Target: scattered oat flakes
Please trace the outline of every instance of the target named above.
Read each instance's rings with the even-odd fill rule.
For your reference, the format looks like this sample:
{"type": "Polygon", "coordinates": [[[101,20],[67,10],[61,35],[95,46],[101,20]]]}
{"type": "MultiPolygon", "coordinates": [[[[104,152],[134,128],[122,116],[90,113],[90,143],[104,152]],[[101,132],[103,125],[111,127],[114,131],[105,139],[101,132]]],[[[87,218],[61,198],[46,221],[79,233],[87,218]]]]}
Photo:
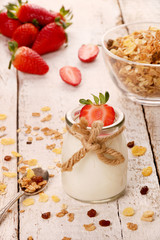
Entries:
{"type": "Polygon", "coordinates": [[[38,131],[40,128],[41,127],[33,127],[33,130],[38,131]]]}
{"type": "Polygon", "coordinates": [[[32,159],[27,161],[29,162],[27,163],[29,166],[33,166],[37,165],[38,162],[37,159],[32,159]]]}
{"type": "Polygon", "coordinates": [[[56,144],[54,143],[55,144],[48,145],[47,144],[46,149],[53,150],[55,148],[56,144]]]}
{"type": "Polygon", "coordinates": [[[62,117],[61,120],[62,121],[64,122],[65,121],[65,117],[62,117]]]}
{"type": "Polygon", "coordinates": [[[137,230],[138,229],[138,225],[130,222],[127,223],[127,228],[133,231],[137,230]]]}
{"type": "Polygon", "coordinates": [[[52,178],[54,177],[54,174],[49,174],[49,177],[52,178]]]}
{"type": "Polygon", "coordinates": [[[27,166],[23,166],[19,168],[18,172],[21,172],[22,174],[26,173],[27,166]]]}
{"type": "Polygon", "coordinates": [[[47,202],[49,198],[48,195],[42,192],[43,193],[39,193],[39,202],[47,202]]]}
{"type": "Polygon", "coordinates": [[[40,117],[40,113],[36,112],[34,112],[33,111],[32,116],[36,117],[40,117]]]}
{"type": "Polygon", "coordinates": [[[20,214],[21,213],[25,212],[24,208],[23,210],[20,210],[20,214]]]}
{"type": "Polygon", "coordinates": [[[44,132],[51,130],[47,127],[44,128],[42,128],[41,131],[44,132]]]}
{"type": "Polygon", "coordinates": [[[30,236],[26,239],[29,240],[34,240],[32,236],[30,236]]]}
{"type": "Polygon", "coordinates": [[[55,169],[55,166],[48,166],[48,169],[55,169]]]}
{"type": "Polygon", "coordinates": [[[57,154],[61,154],[62,150],[62,148],[55,148],[51,151],[57,154]]]}
{"type": "Polygon", "coordinates": [[[4,127],[3,125],[1,128],[0,126],[0,131],[5,131],[6,129],[5,125],[4,127]]]}
{"type": "Polygon", "coordinates": [[[28,141],[31,142],[33,141],[33,138],[32,137],[28,137],[28,141]]]}
{"type": "Polygon", "coordinates": [[[21,131],[20,127],[18,130],[17,128],[17,133],[21,132],[21,131]]]}
{"type": "Polygon", "coordinates": [[[54,162],[57,163],[59,162],[59,159],[54,159],[54,162]]]}
{"type": "Polygon", "coordinates": [[[0,182],[0,195],[5,192],[6,187],[7,187],[4,183],[0,182]]]}
{"type": "Polygon", "coordinates": [[[41,122],[50,121],[52,119],[52,115],[50,114],[47,115],[47,116],[42,119],[41,118],[41,122]]]}
{"type": "Polygon", "coordinates": [[[39,134],[36,132],[31,132],[31,135],[36,136],[39,134]]]}
{"type": "Polygon", "coordinates": [[[96,225],[95,227],[94,223],[90,223],[92,224],[85,224],[83,225],[86,231],[94,231],[96,229],[96,225]]]}
{"type": "Polygon", "coordinates": [[[154,213],[153,211],[146,211],[144,212],[143,213],[143,214],[141,218],[142,221],[152,222],[153,221],[154,213]]]}
{"type": "Polygon", "coordinates": [[[19,153],[15,151],[13,151],[11,152],[14,157],[20,157],[23,156],[19,153]]]}
{"type": "Polygon", "coordinates": [[[71,240],[71,238],[65,237],[64,236],[62,240],[71,240]]]}
{"type": "Polygon", "coordinates": [[[62,166],[60,162],[59,162],[55,165],[59,168],[61,168],[61,166],[62,166]]]}
{"type": "Polygon", "coordinates": [[[1,140],[1,144],[4,145],[10,145],[15,143],[15,140],[11,138],[2,138],[1,140]]]}
{"type": "Polygon", "coordinates": [[[66,209],[62,209],[59,213],[56,214],[57,217],[62,217],[66,215],[67,213],[68,215],[68,211],[66,209]]]}
{"type": "Polygon", "coordinates": [[[67,218],[68,216],[68,221],[71,222],[74,220],[74,213],[68,213],[67,218]]]}
{"type": "Polygon", "coordinates": [[[37,139],[35,140],[40,141],[44,139],[44,138],[40,136],[39,136],[35,138],[37,139]]]}
{"type": "Polygon", "coordinates": [[[41,110],[42,111],[50,111],[52,109],[48,106],[44,106],[46,107],[42,107],[41,110]]]}
{"type": "Polygon", "coordinates": [[[125,208],[122,213],[123,213],[124,216],[133,216],[134,214],[135,213],[133,208],[129,207],[127,208],[125,208]]]}
{"type": "Polygon", "coordinates": [[[62,204],[61,208],[66,210],[68,207],[68,205],[66,204],[62,204]]]}
{"type": "Polygon", "coordinates": [[[54,195],[53,194],[52,199],[53,201],[57,203],[58,201],[59,203],[60,199],[58,196],[54,195]]]}
{"type": "Polygon", "coordinates": [[[4,114],[0,114],[0,120],[3,120],[7,118],[8,117],[4,114]]]}
{"type": "Polygon", "coordinates": [[[3,175],[10,178],[18,176],[17,175],[17,173],[13,172],[3,172],[3,175]]]}
{"type": "Polygon", "coordinates": [[[147,147],[138,146],[134,146],[131,150],[133,155],[136,156],[140,156],[144,155],[147,149],[145,148],[147,147]]]}
{"type": "Polygon", "coordinates": [[[61,148],[63,144],[63,141],[60,142],[61,148]]]}
{"type": "Polygon", "coordinates": [[[61,133],[57,131],[54,136],[55,137],[50,138],[53,139],[57,139],[55,140],[62,139],[63,139],[63,137],[62,133],[61,133]]]}
{"type": "Polygon", "coordinates": [[[67,130],[64,126],[63,131],[64,134],[65,132],[66,134],[67,130]]]}
{"type": "Polygon", "coordinates": [[[7,167],[3,166],[2,165],[2,170],[6,171],[10,171],[9,170],[7,167]]]}
{"type": "Polygon", "coordinates": [[[34,204],[35,202],[36,201],[32,198],[27,198],[21,203],[25,206],[29,206],[34,204]]]}
{"type": "Polygon", "coordinates": [[[30,134],[31,132],[31,125],[30,127],[28,124],[27,129],[25,132],[26,134],[30,134]]]}
{"type": "Polygon", "coordinates": [[[152,167],[148,166],[150,167],[144,168],[143,167],[142,172],[143,176],[146,176],[144,177],[149,176],[152,174],[152,167]]]}

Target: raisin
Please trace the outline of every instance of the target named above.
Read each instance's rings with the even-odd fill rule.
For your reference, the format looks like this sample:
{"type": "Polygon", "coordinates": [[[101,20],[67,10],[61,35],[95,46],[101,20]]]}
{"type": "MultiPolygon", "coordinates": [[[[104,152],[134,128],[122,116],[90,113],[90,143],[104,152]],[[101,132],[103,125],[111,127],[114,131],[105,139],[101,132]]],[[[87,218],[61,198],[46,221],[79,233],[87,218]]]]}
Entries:
{"type": "Polygon", "coordinates": [[[34,176],[30,179],[34,182],[39,183],[43,181],[43,177],[41,176],[34,176]]]}
{"type": "Polygon", "coordinates": [[[50,212],[45,212],[47,213],[44,213],[40,216],[44,219],[46,219],[50,218],[51,214],[50,212]]]}
{"type": "Polygon", "coordinates": [[[127,147],[132,148],[134,145],[134,141],[130,141],[132,142],[128,142],[127,147]]]}
{"type": "Polygon", "coordinates": [[[140,192],[142,195],[146,195],[148,192],[149,188],[146,186],[145,186],[141,188],[140,192]]]}
{"type": "Polygon", "coordinates": [[[26,144],[32,144],[32,142],[28,141],[27,140],[26,144]]]}
{"type": "Polygon", "coordinates": [[[95,217],[97,213],[96,210],[92,209],[88,211],[87,214],[89,217],[95,217]]]}
{"type": "Polygon", "coordinates": [[[111,39],[110,38],[107,42],[107,47],[109,50],[112,46],[114,41],[111,39]]]}
{"type": "Polygon", "coordinates": [[[100,226],[105,227],[110,226],[110,224],[111,224],[109,220],[100,220],[99,223],[100,226]]]}
{"type": "Polygon", "coordinates": [[[13,158],[10,156],[5,156],[4,159],[5,161],[9,161],[13,158]]]}

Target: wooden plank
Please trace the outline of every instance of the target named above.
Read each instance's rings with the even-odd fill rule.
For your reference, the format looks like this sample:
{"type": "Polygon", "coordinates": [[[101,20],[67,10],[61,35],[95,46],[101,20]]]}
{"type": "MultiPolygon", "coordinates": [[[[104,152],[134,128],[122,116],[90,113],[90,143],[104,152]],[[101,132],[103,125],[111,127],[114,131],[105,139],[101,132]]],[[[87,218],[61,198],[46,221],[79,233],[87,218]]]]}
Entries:
{"type": "MultiPolygon", "coordinates": [[[[0,70],[0,114],[7,114],[7,120],[0,120],[0,127],[5,126],[7,131],[3,132],[0,132],[0,135],[6,134],[6,137],[9,137],[15,139],[15,144],[7,146],[0,144],[0,152],[1,158],[0,165],[0,181],[6,184],[7,186],[5,195],[0,195],[0,209],[6,205],[17,191],[17,177],[11,178],[6,177],[3,175],[4,169],[3,171],[1,167],[4,166],[9,169],[10,172],[17,172],[17,162],[14,157],[10,162],[6,162],[3,158],[7,155],[11,155],[11,151],[16,151],[17,145],[17,135],[16,131],[17,119],[16,106],[17,108],[17,89],[16,70],[8,70],[8,65],[10,58],[10,54],[7,46],[8,38],[1,35],[0,46],[1,59],[0,70]]],[[[0,239],[4,240],[7,239],[17,239],[18,224],[17,205],[16,203],[12,209],[12,213],[7,213],[6,217],[0,225],[0,239]]],[[[6,1],[2,0],[0,4],[0,8],[8,2],[6,1]]]]}

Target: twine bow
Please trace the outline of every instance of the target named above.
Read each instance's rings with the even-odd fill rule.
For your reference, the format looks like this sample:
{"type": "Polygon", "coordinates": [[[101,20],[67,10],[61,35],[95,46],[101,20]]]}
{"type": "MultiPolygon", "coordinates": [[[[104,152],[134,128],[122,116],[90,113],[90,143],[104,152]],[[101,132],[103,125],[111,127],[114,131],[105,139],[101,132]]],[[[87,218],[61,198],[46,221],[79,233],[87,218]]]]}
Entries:
{"type": "Polygon", "coordinates": [[[109,140],[112,139],[120,134],[125,128],[123,125],[117,132],[116,132],[111,135],[109,135],[105,137],[99,137],[99,135],[102,129],[103,125],[104,124],[100,121],[93,122],[91,129],[92,130],[87,130],[88,123],[85,118],[81,118],[79,123],[74,124],[70,130],[68,127],[68,131],[73,135],[80,140],[83,146],[80,150],[75,153],[70,159],[62,164],[61,169],[63,171],[72,171],[73,166],[77,163],[85,156],[87,152],[92,151],[94,151],[97,155],[100,160],[106,164],[113,165],[117,165],[121,163],[125,160],[123,155],[119,152],[114,149],[107,147],[105,143],[109,140]],[[112,156],[109,158],[106,155],[112,156]]]}

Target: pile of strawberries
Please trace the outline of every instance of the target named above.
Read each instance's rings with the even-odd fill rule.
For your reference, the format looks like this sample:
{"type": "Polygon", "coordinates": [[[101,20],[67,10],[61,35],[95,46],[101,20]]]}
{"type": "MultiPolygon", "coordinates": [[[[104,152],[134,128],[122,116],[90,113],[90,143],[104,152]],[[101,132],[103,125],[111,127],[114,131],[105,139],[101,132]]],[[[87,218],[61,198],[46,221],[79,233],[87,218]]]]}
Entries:
{"type": "Polygon", "coordinates": [[[18,5],[10,3],[6,6],[7,11],[1,12],[0,15],[0,33],[12,39],[8,43],[10,51],[13,53],[9,67],[13,64],[15,68],[21,71],[34,74],[44,74],[48,72],[49,68],[47,64],[40,55],[55,51],[59,49],[63,44],[67,42],[67,37],[65,31],[66,28],[72,24],[66,20],[68,19],[71,20],[72,16],[71,12],[63,7],[60,10],[60,12],[55,12],[49,11],[37,5],[26,3],[22,3],[22,1],[18,0],[18,5]]]}

